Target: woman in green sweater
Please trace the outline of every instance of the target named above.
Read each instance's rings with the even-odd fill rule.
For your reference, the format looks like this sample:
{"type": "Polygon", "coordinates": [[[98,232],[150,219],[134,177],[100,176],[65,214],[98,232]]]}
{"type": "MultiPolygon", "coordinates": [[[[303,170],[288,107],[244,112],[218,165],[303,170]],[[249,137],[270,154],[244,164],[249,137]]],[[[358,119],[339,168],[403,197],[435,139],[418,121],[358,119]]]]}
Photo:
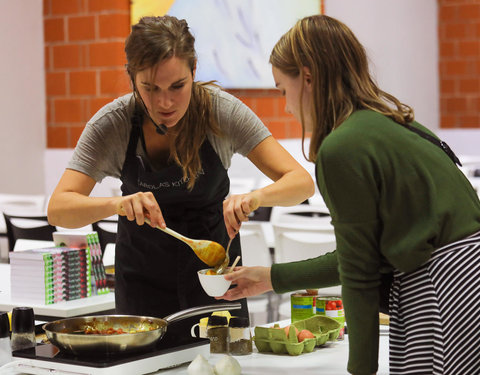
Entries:
{"type": "Polygon", "coordinates": [[[480,270],[480,202],[471,185],[455,164],[457,158],[433,133],[415,121],[412,109],[377,87],[369,73],[365,50],[350,30],[341,22],[326,16],[318,15],[302,19],[278,41],[270,57],[276,84],[286,98],[286,111],[293,114],[302,124],[303,133],[312,132],[308,160],[315,162],[318,187],[330,211],[337,241],[337,250],[333,253],[304,261],[274,265],[270,268],[258,267],[240,267],[225,277],[237,285],[223,297],[229,300],[256,295],[271,290],[279,293],[308,288],[318,288],[341,284],[349,338],[349,353],[348,372],[359,375],[376,373],[378,366],[378,312],[382,301],[390,308],[390,373],[443,374],[480,374],[480,326],[478,293],[480,270]],[[388,301],[381,300],[382,281],[387,279],[393,274],[388,301]]]}

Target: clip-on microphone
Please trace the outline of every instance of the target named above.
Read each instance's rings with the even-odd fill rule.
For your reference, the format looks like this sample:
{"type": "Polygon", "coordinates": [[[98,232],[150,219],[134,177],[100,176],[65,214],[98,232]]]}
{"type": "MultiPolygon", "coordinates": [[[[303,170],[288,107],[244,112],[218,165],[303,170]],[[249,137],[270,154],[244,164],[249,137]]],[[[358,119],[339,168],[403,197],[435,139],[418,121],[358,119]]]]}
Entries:
{"type": "Polygon", "coordinates": [[[165,135],[166,134],[168,129],[167,128],[164,124],[158,124],[154,121],[150,115],[146,106],[140,94],[139,94],[134,81],[132,77],[132,81],[134,88],[134,93],[140,100],[144,108],[144,110],[146,114],[155,127],[156,129],[156,133],[161,135],[165,135]]]}
{"type": "Polygon", "coordinates": [[[147,112],[147,116],[148,116],[151,122],[152,122],[156,129],[156,132],[161,135],[165,135],[167,131],[167,127],[163,124],[156,124],[147,112]]]}

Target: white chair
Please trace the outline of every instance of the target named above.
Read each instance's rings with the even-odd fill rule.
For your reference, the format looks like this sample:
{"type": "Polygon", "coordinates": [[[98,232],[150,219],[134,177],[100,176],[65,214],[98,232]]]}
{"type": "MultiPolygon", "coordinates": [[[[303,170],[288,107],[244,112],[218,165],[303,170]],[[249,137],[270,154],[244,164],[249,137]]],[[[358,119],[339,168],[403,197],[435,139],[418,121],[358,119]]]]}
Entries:
{"type": "Polygon", "coordinates": [[[245,178],[239,177],[231,177],[230,180],[230,188],[229,195],[242,194],[248,193],[248,192],[252,191],[255,187],[255,180],[254,178],[246,177],[245,178]]]}
{"type": "Polygon", "coordinates": [[[269,267],[272,263],[272,259],[269,247],[266,241],[262,225],[260,222],[249,221],[242,224],[240,231],[240,239],[242,251],[242,264],[246,266],[264,266],[269,267]]]}
{"type": "Polygon", "coordinates": [[[107,243],[103,254],[103,263],[105,267],[113,267],[115,263],[115,243],[107,243]]]}
{"type": "Polygon", "coordinates": [[[277,240],[275,247],[275,263],[282,263],[314,258],[336,249],[336,240],[334,234],[309,231],[283,231],[275,235],[277,240]]]}
{"type": "MultiPolygon", "coordinates": [[[[242,250],[242,264],[245,266],[262,266],[269,267],[272,263],[272,258],[269,247],[266,242],[263,230],[262,223],[253,221],[243,223],[240,232],[240,239],[242,250]]],[[[264,324],[273,320],[272,293],[246,298],[249,311],[250,325],[253,326],[264,324]]]]}
{"type": "MultiPolygon", "coordinates": [[[[46,198],[45,195],[10,194],[0,194],[0,237],[6,238],[7,229],[6,228],[6,224],[2,213],[4,212],[11,215],[32,216],[40,216],[46,214],[45,207],[46,198]]],[[[1,246],[0,252],[4,255],[8,255],[8,247],[1,246]],[[6,254],[3,254],[4,250],[6,254]]]]}
{"type": "MultiPolygon", "coordinates": [[[[309,231],[295,232],[289,231],[278,233],[278,241],[275,248],[275,262],[280,263],[297,261],[316,257],[335,250],[336,246],[335,236],[332,234],[309,231]]],[[[278,309],[278,320],[290,318],[291,310],[290,294],[285,294],[280,297],[278,309]]],[[[318,293],[321,295],[328,295],[341,296],[341,286],[332,287],[319,289],[318,293]]]]}
{"type": "Polygon", "coordinates": [[[330,224],[331,218],[328,209],[325,205],[320,205],[303,204],[295,206],[283,207],[277,206],[273,207],[270,220],[273,224],[292,223],[304,223],[313,225],[317,223],[323,225],[330,224]]]}

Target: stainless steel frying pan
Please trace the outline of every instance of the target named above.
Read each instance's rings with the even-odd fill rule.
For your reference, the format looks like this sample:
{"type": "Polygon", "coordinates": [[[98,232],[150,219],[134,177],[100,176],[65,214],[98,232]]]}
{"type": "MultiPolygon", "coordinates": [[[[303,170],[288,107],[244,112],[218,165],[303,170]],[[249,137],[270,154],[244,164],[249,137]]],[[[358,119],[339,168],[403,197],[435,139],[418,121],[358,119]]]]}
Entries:
{"type": "Polygon", "coordinates": [[[170,315],[162,319],[151,317],[127,315],[108,315],[77,317],[54,321],[44,324],[43,328],[49,341],[63,351],[76,355],[112,355],[140,351],[154,345],[156,341],[160,340],[166,332],[169,323],[194,316],[217,311],[241,309],[241,303],[224,303],[190,308],[170,315]],[[86,334],[85,330],[91,329],[96,330],[119,329],[132,333],[112,334],[86,334]]]}

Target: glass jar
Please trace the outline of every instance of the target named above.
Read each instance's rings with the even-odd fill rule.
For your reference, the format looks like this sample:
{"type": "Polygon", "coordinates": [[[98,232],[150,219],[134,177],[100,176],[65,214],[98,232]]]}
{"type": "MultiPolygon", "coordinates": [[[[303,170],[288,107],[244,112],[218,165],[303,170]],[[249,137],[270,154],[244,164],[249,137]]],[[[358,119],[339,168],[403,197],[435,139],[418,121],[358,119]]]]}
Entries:
{"type": "Polygon", "coordinates": [[[242,317],[231,317],[229,324],[229,353],[233,355],[244,355],[252,353],[252,340],[250,327],[248,318],[242,317]]]}
{"type": "Polygon", "coordinates": [[[15,307],[12,312],[12,325],[11,346],[13,351],[17,350],[24,349],[36,346],[35,332],[34,319],[34,313],[32,308],[28,307],[15,307]]]}
{"type": "Polygon", "coordinates": [[[208,320],[207,327],[207,336],[210,340],[210,353],[228,353],[229,330],[228,325],[228,319],[224,316],[211,315],[208,320]]]}

